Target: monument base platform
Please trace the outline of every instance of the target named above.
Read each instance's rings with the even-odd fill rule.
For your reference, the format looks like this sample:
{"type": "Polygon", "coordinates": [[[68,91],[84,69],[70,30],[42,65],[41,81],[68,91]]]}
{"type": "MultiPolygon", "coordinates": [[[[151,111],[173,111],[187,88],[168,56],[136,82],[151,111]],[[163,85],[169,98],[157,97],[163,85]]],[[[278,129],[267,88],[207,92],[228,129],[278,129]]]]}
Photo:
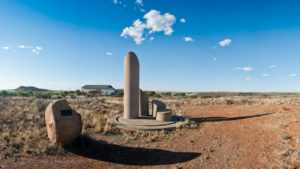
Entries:
{"type": "Polygon", "coordinates": [[[124,115],[116,115],[118,116],[114,116],[108,119],[108,122],[113,125],[115,125],[119,128],[133,130],[152,130],[169,129],[173,129],[181,126],[187,123],[187,122],[184,117],[178,116],[172,116],[172,117],[171,121],[159,121],[155,120],[155,118],[151,116],[143,116],[136,119],[126,119],[122,116],[124,115]]]}

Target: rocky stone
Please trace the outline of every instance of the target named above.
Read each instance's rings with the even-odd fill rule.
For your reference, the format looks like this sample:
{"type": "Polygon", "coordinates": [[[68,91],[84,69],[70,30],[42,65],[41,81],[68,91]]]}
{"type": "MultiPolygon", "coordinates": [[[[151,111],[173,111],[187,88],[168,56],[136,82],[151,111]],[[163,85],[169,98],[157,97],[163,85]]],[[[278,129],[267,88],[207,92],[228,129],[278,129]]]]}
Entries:
{"type": "Polygon", "coordinates": [[[53,102],[49,104],[46,110],[45,115],[46,124],[48,137],[50,138],[50,140],[56,143],[60,143],[64,144],[76,138],[80,135],[82,128],[82,126],[81,115],[71,108],[68,103],[65,99],[61,99],[53,102]]]}

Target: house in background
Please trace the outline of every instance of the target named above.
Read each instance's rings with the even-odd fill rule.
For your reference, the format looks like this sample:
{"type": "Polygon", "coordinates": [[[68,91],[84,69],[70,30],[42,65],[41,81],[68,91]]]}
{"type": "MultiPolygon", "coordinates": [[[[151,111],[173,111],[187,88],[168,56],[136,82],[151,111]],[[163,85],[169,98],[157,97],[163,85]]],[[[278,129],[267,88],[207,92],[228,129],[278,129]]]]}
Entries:
{"type": "Polygon", "coordinates": [[[115,89],[110,85],[86,85],[82,87],[82,92],[89,93],[101,93],[101,95],[111,95],[116,93],[116,89],[115,89]]]}

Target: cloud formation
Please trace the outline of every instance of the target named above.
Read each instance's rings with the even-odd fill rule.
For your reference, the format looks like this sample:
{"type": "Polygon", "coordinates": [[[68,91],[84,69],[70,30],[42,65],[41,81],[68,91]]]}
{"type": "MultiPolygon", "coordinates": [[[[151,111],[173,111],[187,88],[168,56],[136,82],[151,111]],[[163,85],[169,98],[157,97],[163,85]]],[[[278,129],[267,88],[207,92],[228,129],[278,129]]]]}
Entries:
{"type": "Polygon", "coordinates": [[[263,77],[269,77],[269,74],[265,73],[264,75],[263,73],[263,77]]]}
{"type": "Polygon", "coordinates": [[[151,11],[145,14],[144,17],[146,20],[147,28],[150,29],[150,34],[156,32],[164,31],[164,34],[167,35],[171,35],[173,32],[173,30],[171,26],[175,23],[176,19],[175,16],[168,13],[166,13],[162,15],[161,16],[160,11],[155,10],[151,10],[151,11]]]}
{"type": "Polygon", "coordinates": [[[122,35],[121,33],[121,37],[127,38],[127,36],[129,36],[133,38],[137,45],[141,44],[145,39],[143,36],[144,32],[145,27],[146,29],[146,24],[142,23],[138,18],[133,24],[133,26],[127,27],[124,29],[123,30],[122,35]]]}
{"type": "Polygon", "coordinates": [[[185,23],[187,21],[183,18],[181,18],[180,21],[181,23],[185,23]]]}
{"type": "Polygon", "coordinates": [[[220,47],[221,46],[224,47],[230,45],[230,43],[233,41],[230,39],[225,39],[219,42],[220,47]]]}
{"type": "Polygon", "coordinates": [[[248,81],[250,81],[252,79],[248,77],[248,78],[245,79],[248,81]]]}
{"type": "Polygon", "coordinates": [[[136,3],[139,5],[143,6],[143,0],[136,0],[136,3]]]}
{"type": "Polygon", "coordinates": [[[292,74],[287,75],[290,77],[296,77],[298,75],[296,73],[292,73],[292,74]]]}
{"type": "Polygon", "coordinates": [[[276,65],[272,65],[271,64],[270,69],[273,69],[277,67],[276,65]]]}
{"type": "Polygon", "coordinates": [[[112,52],[106,52],[105,54],[109,56],[113,55],[112,54],[112,52]]]}
{"type": "Polygon", "coordinates": [[[7,46],[3,46],[2,49],[4,50],[8,50],[10,48],[7,46]]]}
{"type": "Polygon", "coordinates": [[[154,10],[152,10],[147,13],[146,13],[143,18],[147,21],[144,23],[138,19],[134,22],[132,26],[124,28],[122,34],[121,32],[121,37],[127,38],[128,36],[133,38],[137,45],[141,44],[146,38],[144,36],[144,32],[147,31],[147,35],[150,34],[157,32],[164,32],[165,35],[170,35],[174,32],[173,31],[172,25],[174,24],[176,20],[175,16],[168,13],[166,13],[162,15],[161,16],[160,11],[154,10]]]}
{"type": "Polygon", "coordinates": [[[246,66],[248,67],[237,67],[237,70],[248,71],[252,71],[253,69],[254,68],[250,67],[246,66]]]}
{"type": "Polygon", "coordinates": [[[189,42],[194,41],[191,37],[184,37],[184,41],[189,42]]]}

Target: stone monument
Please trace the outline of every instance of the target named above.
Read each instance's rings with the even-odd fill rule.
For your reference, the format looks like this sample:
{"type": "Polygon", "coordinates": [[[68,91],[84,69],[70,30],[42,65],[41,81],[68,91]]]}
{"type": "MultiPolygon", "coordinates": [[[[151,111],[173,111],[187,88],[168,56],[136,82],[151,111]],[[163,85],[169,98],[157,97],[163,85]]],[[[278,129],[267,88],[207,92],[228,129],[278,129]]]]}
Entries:
{"type": "Polygon", "coordinates": [[[146,130],[169,129],[173,129],[183,125],[187,122],[184,117],[173,115],[171,110],[166,109],[166,105],[160,101],[156,100],[152,100],[152,116],[149,115],[149,103],[148,96],[140,89],[139,84],[139,61],[137,57],[133,52],[129,52],[126,56],[124,62],[124,115],[116,115],[108,119],[108,122],[121,128],[125,128],[135,130],[146,130]]]}
{"type": "Polygon", "coordinates": [[[139,62],[137,57],[133,52],[129,52],[126,56],[125,58],[124,65],[124,118],[127,119],[133,119],[138,118],[139,114],[139,66],[139,62]]]}

